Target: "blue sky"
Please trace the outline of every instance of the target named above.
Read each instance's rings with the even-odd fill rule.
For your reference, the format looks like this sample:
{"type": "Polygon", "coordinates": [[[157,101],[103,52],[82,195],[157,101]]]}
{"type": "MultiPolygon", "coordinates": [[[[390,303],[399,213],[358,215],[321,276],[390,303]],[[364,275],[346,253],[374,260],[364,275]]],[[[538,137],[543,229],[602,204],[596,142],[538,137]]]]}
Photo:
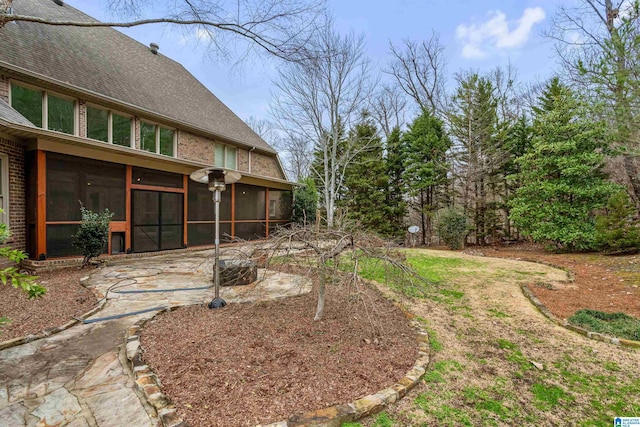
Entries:
{"type": "MultiPolygon", "coordinates": [[[[329,7],[333,10],[338,30],[365,33],[368,53],[377,70],[385,66],[389,59],[388,52],[389,41],[398,43],[407,38],[418,42],[429,38],[433,31],[439,33],[441,43],[446,46],[447,70],[451,79],[456,71],[472,69],[483,72],[510,63],[518,70],[518,77],[522,82],[549,77],[557,66],[552,43],[540,35],[547,28],[558,5],[569,1],[559,0],[328,0],[329,7]]],[[[267,118],[273,88],[271,81],[275,74],[276,63],[262,59],[248,60],[240,67],[231,67],[229,61],[207,57],[204,44],[197,45],[195,34],[184,34],[182,30],[160,25],[154,25],[122,30],[128,35],[146,45],[152,42],[159,43],[161,53],[181,63],[239,116],[246,121],[249,117],[267,118]]],[[[67,0],[67,3],[102,21],[114,18],[106,13],[105,0],[67,0]]]]}

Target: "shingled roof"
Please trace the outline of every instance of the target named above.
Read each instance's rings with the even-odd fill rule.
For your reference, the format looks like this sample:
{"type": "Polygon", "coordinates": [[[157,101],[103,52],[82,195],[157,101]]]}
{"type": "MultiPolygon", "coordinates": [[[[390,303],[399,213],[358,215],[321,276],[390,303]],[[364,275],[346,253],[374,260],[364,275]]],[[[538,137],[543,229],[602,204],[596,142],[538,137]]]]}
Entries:
{"type": "MultiPolygon", "coordinates": [[[[215,136],[269,152],[275,152],[272,148],[180,64],[160,54],[152,54],[148,47],[111,28],[60,27],[20,21],[9,23],[0,29],[0,66],[12,69],[19,68],[37,74],[46,81],[62,84],[86,93],[93,93],[185,124],[215,136]]],[[[60,6],[49,0],[14,0],[13,7],[15,14],[43,17],[53,20],[84,21],[96,20],[68,5],[60,6]]]]}

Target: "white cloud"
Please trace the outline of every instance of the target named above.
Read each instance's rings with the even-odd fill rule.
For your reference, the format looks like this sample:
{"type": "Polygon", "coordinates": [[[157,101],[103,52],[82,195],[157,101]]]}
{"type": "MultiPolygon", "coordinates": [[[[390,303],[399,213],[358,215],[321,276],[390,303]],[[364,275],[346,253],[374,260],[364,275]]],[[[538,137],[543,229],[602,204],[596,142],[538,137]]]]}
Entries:
{"type": "Polygon", "coordinates": [[[478,59],[486,57],[491,51],[517,48],[523,46],[527,41],[534,25],[544,20],[545,16],[544,10],[539,7],[525,9],[521,18],[515,21],[509,22],[505,14],[499,10],[490,12],[486,21],[478,24],[474,23],[469,25],[461,24],[456,28],[456,37],[463,42],[462,56],[469,59],[478,59]]]}

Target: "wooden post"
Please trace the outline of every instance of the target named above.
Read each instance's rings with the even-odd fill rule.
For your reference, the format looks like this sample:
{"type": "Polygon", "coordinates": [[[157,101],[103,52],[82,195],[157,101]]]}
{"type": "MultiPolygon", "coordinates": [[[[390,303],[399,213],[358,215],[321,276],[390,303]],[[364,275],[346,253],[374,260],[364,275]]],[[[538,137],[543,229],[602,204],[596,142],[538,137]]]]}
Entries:
{"type": "Polygon", "coordinates": [[[37,178],[36,201],[36,252],[35,257],[39,260],[46,260],[46,211],[47,207],[46,200],[46,152],[41,150],[37,150],[36,155],[37,178]]]}
{"type": "Polygon", "coordinates": [[[266,230],[265,237],[269,237],[269,188],[265,188],[265,202],[266,208],[265,206],[266,224],[266,230]]]}
{"type": "Polygon", "coordinates": [[[184,191],[183,196],[183,247],[188,247],[188,220],[187,222],[188,216],[188,187],[189,175],[183,175],[183,187],[184,191]]]}
{"type": "Polygon", "coordinates": [[[235,237],[235,204],[236,184],[234,183],[232,184],[231,185],[231,235],[234,239],[235,237]]]}
{"type": "Polygon", "coordinates": [[[125,253],[128,253],[132,251],[131,245],[133,229],[132,228],[132,211],[131,207],[132,193],[132,165],[126,165],[125,182],[125,219],[126,223],[125,238],[125,253]]]}

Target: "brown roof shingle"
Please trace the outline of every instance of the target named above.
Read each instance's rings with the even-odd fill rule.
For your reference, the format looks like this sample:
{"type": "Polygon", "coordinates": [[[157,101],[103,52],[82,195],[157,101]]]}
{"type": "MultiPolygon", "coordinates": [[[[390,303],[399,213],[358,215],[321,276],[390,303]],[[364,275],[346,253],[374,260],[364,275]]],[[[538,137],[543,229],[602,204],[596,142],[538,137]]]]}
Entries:
{"type": "MultiPolygon", "coordinates": [[[[42,76],[45,80],[70,86],[82,92],[93,93],[181,122],[221,138],[274,153],[273,149],[180,64],[160,54],[152,54],[148,47],[111,28],[83,27],[63,27],[18,21],[0,27],[0,68],[4,65],[10,68],[18,67],[42,76]]],[[[51,0],[13,0],[14,14],[44,17],[53,20],[96,21],[91,17],[67,5],[59,6],[51,0]]]]}

